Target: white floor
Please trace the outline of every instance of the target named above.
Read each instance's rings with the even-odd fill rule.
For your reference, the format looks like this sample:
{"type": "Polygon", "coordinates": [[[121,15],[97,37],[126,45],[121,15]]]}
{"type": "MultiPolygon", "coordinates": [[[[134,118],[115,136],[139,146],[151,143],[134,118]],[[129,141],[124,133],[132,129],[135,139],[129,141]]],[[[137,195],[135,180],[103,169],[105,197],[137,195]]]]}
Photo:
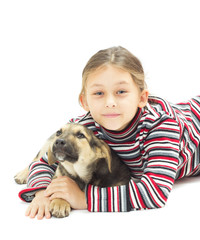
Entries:
{"type": "Polygon", "coordinates": [[[143,64],[147,81],[150,91],[173,102],[177,102],[185,100],[200,93],[200,35],[198,30],[200,26],[199,0],[170,0],[166,1],[154,0],[118,0],[108,0],[94,1],[90,0],[62,1],[37,0],[33,1],[21,0],[0,1],[0,107],[0,159],[1,163],[0,186],[1,191],[0,204],[1,208],[0,213],[1,222],[0,227],[0,235],[2,239],[43,239],[47,240],[72,239],[143,239],[197,239],[199,235],[200,195],[200,177],[185,179],[175,184],[164,209],[121,213],[90,213],[86,211],[73,211],[69,218],[44,220],[40,221],[23,216],[28,205],[20,200],[17,195],[24,186],[16,185],[12,176],[29,164],[47,137],[57,130],[71,118],[84,113],[78,104],[77,100],[81,85],[81,72],[88,59],[98,50],[116,45],[120,45],[127,48],[139,58],[143,64]]]}
{"type": "Polygon", "coordinates": [[[12,237],[23,240],[28,239],[65,239],[69,237],[75,239],[80,239],[78,238],[89,239],[104,239],[105,235],[107,239],[123,239],[128,238],[155,239],[181,239],[182,237],[190,239],[196,238],[199,234],[199,223],[198,219],[200,211],[199,203],[200,199],[200,175],[199,177],[182,180],[176,183],[165,207],[157,210],[137,211],[125,213],[90,213],[87,211],[82,211],[74,210],[68,218],[60,219],[53,218],[40,220],[26,218],[24,214],[28,204],[24,203],[17,197],[18,191],[22,189],[22,186],[15,184],[12,178],[13,170],[8,173],[6,187],[2,189],[1,206],[2,206],[1,215],[3,226],[1,223],[1,236],[12,237]]]}

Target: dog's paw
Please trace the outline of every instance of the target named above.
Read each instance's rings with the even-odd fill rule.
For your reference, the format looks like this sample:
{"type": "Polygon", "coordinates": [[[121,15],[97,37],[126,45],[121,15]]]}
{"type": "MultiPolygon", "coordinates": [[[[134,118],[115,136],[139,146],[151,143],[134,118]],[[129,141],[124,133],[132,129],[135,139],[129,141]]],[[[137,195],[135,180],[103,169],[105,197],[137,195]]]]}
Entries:
{"type": "Polygon", "coordinates": [[[26,184],[27,182],[28,173],[28,169],[23,169],[25,170],[21,171],[14,176],[14,179],[17,184],[26,184]]]}
{"type": "Polygon", "coordinates": [[[70,204],[66,201],[62,199],[55,199],[51,201],[50,206],[50,211],[52,215],[53,216],[59,218],[61,218],[69,216],[70,210],[71,212],[70,204]]]}

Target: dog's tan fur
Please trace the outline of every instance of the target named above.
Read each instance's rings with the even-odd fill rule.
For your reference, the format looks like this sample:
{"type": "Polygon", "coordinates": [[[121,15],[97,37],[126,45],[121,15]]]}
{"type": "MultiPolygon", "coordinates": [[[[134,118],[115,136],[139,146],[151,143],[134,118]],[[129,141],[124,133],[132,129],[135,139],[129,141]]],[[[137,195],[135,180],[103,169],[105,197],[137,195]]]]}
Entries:
{"type": "MultiPolygon", "coordinates": [[[[128,169],[110,149],[104,141],[94,136],[93,132],[84,126],[79,124],[67,124],[56,133],[49,138],[41,150],[33,161],[37,161],[48,151],[48,161],[50,165],[54,164],[55,162],[59,162],[54,178],[65,175],[70,177],[77,182],[82,191],[87,183],[104,187],[110,186],[114,186],[123,184],[127,184],[130,178],[130,173],[128,169]]],[[[58,217],[64,217],[69,215],[70,211],[70,205],[65,201],[61,199],[53,199],[50,205],[50,210],[53,216],[58,217]]],[[[20,184],[26,183],[26,181],[28,174],[28,168],[15,175],[15,181],[20,184]]]]}

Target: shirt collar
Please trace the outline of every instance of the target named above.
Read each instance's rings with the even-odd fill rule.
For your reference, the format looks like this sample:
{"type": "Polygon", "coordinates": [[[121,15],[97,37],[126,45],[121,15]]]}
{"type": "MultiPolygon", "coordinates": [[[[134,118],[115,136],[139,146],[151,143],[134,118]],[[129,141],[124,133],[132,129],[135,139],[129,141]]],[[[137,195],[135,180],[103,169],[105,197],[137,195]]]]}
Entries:
{"type": "Polygon", "coordinates": [[[114,139],[118,140],[123,139],[123,140],[130,137],[135,131],[141,118],[144,111],[144,109],[138,108],[138,109],[135,116],[134,117],[127,127],[120,131],[114,131],[108,130],[104,128],[97,123],[95,122],[96,127],[102,132],[104,136],[111,140],[114,139]]]}

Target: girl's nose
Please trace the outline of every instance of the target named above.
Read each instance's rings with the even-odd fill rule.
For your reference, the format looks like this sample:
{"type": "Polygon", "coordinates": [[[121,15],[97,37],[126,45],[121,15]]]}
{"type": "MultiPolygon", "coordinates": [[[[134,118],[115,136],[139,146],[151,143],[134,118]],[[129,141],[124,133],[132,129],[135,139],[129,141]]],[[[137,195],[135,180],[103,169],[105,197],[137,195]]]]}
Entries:
{"type": "Polygon", "coordinates": [[[106,98],[105,107],[108,108],[115,108],[117,105],[114,97],[113,96],[109,96],[106,98]]]}

